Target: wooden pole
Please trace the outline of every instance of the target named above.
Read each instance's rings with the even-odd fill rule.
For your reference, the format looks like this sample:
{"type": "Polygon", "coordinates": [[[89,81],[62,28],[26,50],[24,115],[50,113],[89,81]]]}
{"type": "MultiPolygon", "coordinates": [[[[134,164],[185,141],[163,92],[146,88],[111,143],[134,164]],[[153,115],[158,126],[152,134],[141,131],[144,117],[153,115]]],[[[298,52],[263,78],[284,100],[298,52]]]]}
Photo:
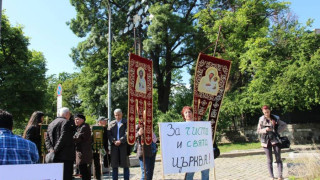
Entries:
{"type": "MultiPolygon", "coordinates": [[[[144,175],[145,178],[143,179],[147,179],[146,174],[146,170],[145,157],[144,144],[145,144],[144,139],[145,139],[144,136],[144,132],[143,133],[141,137],[143,138],[140,140],[144,142],[140,144],[142,144],[143,161],[144,175]]],[[[144,126],[142,124],[143,132],[144,130],[144,126]]]]}
{"type": "MultiPolygon", "coordinates": [[[[220,34],[221,30],[221,25],[219,25],[218,35],[217,38],[214,51],[213,56],[214,58],[215,56],[216,50],[219,39],[220,34]]],[[[215,166],[214,165],[213,172],[214,176],[214,180],[216,180],[215,166]]],[[[213,144],[215,140],[215,133],[214,131],[213,144]]],[[[215,130],[216,132],[217,122],[216,124],[215,130]]],[[[218,122],[218,117],[217,120],[218,122]]]]}
{"type": "Polygon", "coordinates": [[[219,25],[219,27],[217,39],[215,45],[214,54],[213,52],[213,57],[215,57],[216,50],[219,39],[221,29],[221,25],[219,25]]]}

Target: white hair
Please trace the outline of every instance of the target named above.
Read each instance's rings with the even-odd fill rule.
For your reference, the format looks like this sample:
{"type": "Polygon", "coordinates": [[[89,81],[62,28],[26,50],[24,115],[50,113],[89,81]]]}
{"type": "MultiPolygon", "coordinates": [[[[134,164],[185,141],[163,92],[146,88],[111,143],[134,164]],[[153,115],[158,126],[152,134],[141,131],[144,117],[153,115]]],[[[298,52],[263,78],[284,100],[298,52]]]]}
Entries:
{"type": "Polygon", "coordinates": [[[122,115],[122,110],[118,108],[119,109],[115,109],[114,112],[114,114],[118,113],[119,111],[122,115]]]}
{"type": "Polygon", "coordinates": [[[59,115],[58,113],[59,117],[64,117],[65,114],[69,112],[70,112],[69,108],[65,107],[63,107],[59,109],[59,115]]]}

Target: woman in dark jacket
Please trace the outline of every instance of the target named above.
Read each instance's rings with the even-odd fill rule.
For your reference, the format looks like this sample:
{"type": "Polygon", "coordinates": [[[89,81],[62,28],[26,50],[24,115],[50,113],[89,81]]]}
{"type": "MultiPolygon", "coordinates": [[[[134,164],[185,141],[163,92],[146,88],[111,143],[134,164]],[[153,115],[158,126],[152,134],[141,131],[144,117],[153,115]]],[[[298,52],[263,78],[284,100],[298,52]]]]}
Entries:
{"type": "Polygon", "coordinates": [[[41,139],[40,130],[40,126],[43,121],[44,117],[44,113],[40,111],[35,111],[31,116],[29,121],[25,129],[23,136],[23,138],[27,139],[35,143],[37,147],[40,159],[39,157],[39,159],[40,161],[42,153],[41,152],[41,139]]]}
{"type": "Polygon", "coordinates": [[[76,152],[76,163],[79,167],[80,173],[82,175],[82,179],[85,180],[90,180],[91,178],[91,165],[93,153],[92,155],[92,149],[91,145],[92,143],[90,126],[86,123],[85,122],[85,116],[81,114],[78,114],[74,116],[75,118],[75,125],[77,126],[77,130],[73,138],[75,142],[76,152]]]}

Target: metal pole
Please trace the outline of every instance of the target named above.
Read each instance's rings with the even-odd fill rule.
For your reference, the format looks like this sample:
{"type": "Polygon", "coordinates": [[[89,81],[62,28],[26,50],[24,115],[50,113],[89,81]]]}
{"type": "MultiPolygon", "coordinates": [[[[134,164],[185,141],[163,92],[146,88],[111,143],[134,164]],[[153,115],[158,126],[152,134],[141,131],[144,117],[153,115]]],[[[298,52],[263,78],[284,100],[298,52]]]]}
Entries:
{"type": "Polygon", "coordinates": [[[108,34],[109,32],[108,41],[108,123],[110,123],[112,114],[111,113],[111,82],[111,42],[112,38],[111,25],[111,8],[109,0],[108,3],[108,7],[109,23],[109,27],[108,34]]]}
{"type": "Polygon", "coordinates": [[[0,40],[1,38],[1,29],[2,15],[2,0],[0,0],[0,40]]]}

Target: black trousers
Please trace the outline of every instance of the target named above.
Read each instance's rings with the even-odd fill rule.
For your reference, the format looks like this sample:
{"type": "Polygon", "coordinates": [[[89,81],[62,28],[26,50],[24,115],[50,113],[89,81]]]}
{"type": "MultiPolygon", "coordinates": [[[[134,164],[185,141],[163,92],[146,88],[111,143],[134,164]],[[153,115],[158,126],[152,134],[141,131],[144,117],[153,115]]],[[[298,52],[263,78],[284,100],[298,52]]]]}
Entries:
{"type": "Polygon", "coordinates": [[[100,180],[101,178],[101,169],[100,158],[100,154],[98,153],[93,153],[94,166],[93,170],[94,168],[94,172],[93,172],[96,178],[96,179],[100,180]]]}
{"type": "Polygon", "coordinates": [[[82,180],[91,180],[91,165],[89,164],[82,164],[80,165],[79,166],[80,173],[82,177],[82,180]]]}
{"type": "Polygon", "coordinates": [[[63,179],[66,180],[72,180],[73,170],[73,162],[75,161],[69,160],[64,160],[54,159],[54,162],[60,162],[64,164],[63,171],[63,179]]]}

